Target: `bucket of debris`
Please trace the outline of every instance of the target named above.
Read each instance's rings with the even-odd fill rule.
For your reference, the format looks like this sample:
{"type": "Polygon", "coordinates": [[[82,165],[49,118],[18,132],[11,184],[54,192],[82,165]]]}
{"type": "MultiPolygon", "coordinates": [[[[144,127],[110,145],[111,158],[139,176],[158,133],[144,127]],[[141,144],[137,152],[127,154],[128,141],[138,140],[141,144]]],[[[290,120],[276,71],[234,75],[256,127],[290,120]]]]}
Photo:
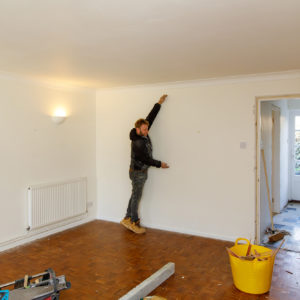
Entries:
{"type": "Polygon", "coordinates": [[[227,249],[229,256],[232,273],[234,284],[241,291],[252,294],[262,294],[268,292],[270,288],[272,279],[273,268],[275,257],[284,241],[284,239],[281,244],[275,251],[262,246],[252,245],[248,239],[242,238],[238,238],[233,247],[227,249]],[[240,241],[247,242],[241,244],[240,241]]]}

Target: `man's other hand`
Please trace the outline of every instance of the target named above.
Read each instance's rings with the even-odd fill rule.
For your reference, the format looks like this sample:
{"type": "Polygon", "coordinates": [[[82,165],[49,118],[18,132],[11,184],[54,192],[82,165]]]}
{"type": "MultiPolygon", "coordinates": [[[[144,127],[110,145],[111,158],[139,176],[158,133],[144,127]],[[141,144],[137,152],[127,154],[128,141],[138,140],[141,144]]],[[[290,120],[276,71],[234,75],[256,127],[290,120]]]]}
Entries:
{"type": "Polygon", "coordinates": [[[161,162],[161,168],[169,168],[169,165],[167,163],[163,162],[161,162]]]}
{"type": "Polygon", "coordinates": [[[162,104],[165,100],[168,95],[166,94],[165,94],[161,96],[158,102],[160,104],[162,104]]]}

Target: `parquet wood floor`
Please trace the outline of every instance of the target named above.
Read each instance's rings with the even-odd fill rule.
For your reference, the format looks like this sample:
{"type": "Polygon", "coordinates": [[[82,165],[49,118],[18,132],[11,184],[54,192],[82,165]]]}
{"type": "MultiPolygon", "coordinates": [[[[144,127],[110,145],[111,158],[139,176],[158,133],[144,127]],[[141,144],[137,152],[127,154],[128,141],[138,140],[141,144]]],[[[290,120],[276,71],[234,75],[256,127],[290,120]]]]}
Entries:
{"type": "Polygon", "coordinates": [[[225,247],[230,247],[233,243],[152,229],[148,229],[146,235],[135,235],[124,228],[119,224],[97,220],[46,238],[0,253],[1,266],[0,283],[8,282],[22,277],[26,274],[32,275],[41,272],[50,267],[54,269],[57,275],[65,275],[72,285],[71,289],[61,293],[61,300],[89,299],[116,300],[155,272],[168,262],[175,262],[175,274],[155,290],[152,294],[163,296],[170,300],[220,300],[229,299],[250,300],[254,299],[295,300],[300,299],[300,253],[280,251],[275,262],[272,285],[269,293],[262,295],[252,295],[240,292],[233,285],[230,267],[225,247]]]}

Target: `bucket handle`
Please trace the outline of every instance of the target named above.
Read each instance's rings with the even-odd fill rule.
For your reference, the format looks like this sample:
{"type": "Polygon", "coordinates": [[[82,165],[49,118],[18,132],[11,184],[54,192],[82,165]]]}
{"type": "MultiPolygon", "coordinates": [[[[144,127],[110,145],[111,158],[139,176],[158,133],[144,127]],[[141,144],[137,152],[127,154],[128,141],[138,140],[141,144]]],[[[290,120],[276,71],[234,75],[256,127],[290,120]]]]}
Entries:
{"type": "Polygon", "coordinates": [[[248,239],[244,238],[237,238],[235,242],[235,246],[239,244],[237,243],[242,240],[248,242],[244,245],[248,245],[249,246],[250,245],[250,241],[248,239]]]}

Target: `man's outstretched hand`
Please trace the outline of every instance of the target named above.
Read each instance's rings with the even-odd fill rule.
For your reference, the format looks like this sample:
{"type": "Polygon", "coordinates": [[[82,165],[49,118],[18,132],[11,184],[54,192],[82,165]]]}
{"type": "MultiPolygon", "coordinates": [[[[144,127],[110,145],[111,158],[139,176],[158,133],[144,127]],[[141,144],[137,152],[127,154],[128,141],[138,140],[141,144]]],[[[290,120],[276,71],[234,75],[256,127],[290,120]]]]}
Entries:
{"type": "Polygon", "coordinates": [[[162,104],[164,102],[168,95],[166,94],[165,94],[161,96],[158,102],[160,104],[162,104]]]}
{"type": "Polygon", "coordinates": [[[169,165],[167,163],[161,162],[161,168],[169,168],[169,165]]]}

